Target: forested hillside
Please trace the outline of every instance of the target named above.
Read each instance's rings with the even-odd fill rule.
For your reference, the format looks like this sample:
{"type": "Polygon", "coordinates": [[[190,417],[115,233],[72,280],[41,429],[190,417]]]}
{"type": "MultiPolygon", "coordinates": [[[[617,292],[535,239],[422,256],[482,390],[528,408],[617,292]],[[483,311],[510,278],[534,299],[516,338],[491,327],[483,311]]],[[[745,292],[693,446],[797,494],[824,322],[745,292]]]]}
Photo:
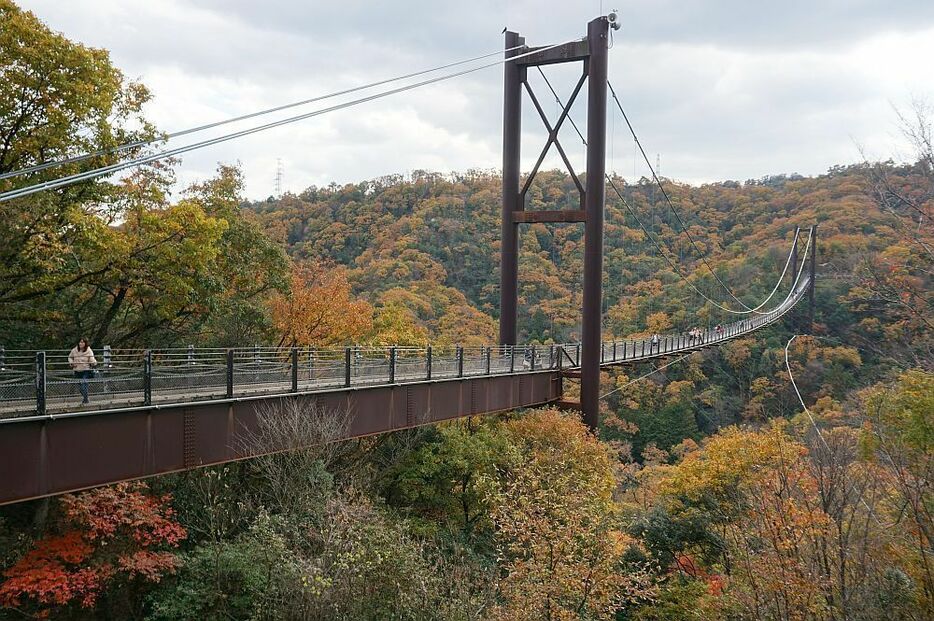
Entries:
{"type": "MultiPolygon", "coordinates": [[[[925,271],[931,237],[926,226],[915,232],[907,199],[921,205],[930,200],[931,180],[922,161],[910,167],[887,164],[841,167],[817,178],[775,177],[742,183],[727,182],[696,187],[666,181],[667,190],[690,232],[688,239],[656,186],[645,179],[635,186],[615,181],[639,219],[670,257],[666,260],[611,189],[608,196],[605,244],[605,333],[608,338],[713,325],[735,318],[705,301],[686,281],[723,305],[737,307],[708,270],[705,260],[740,299],[753,307],[769,294],[783,269],[795,227],[818,224],[819,260],[815,333],[828,338],[821,343],[810,341],[796,353],[810,362],[812,372],[804,380],[808,396],[842,398],[849,389],[895,365],[930,365],[933,344],[930,327],[931,275],[925,271]],[[900,196],[895,212],[888,192],[900,196]]],[[[450,175],[416,172],[410,178],[394,177],[341,187],[311,188],[297,196],[248,204],[267,232],[287,249],[293,260],[313,266],[343,266],[355,294],[373,304],[399,307],[434,339],[480,345],[494,341],[498,301],[499,175],[481,172],[450,175]]],[[[704,355],[685,397],[698,424],[685,422],[685,429],[710,431],[724,424],[796,411],[797,401],[785,376],[782,348],[790,336],[805,327],[806,310],[798,309],[783,325],[704,355]]],[[[576,340],[580,321],[582,225],[523,225],[520,254],[520,340],[544,343],[576,340]]],[[[529,209],[555,209],[572,207],[577,193],[568,175],[553,171],[539,175],[529,194],[529,209]]],[[[674,368],[669,374],[679,377],[686,372],[674,368]]],[[[666,448],[682,437],[666,438],[666,448]]],[[[786,275],[782,296],[791,284],[786,275]]],[[[657,426],[672,430],[662,419],[657,426]]]]}
{"type": "MultiPolygon", "coordinates": [[[[655,184],[614,179],[634,213],[610,190],[607,202],[604,332],[615,337],[717,324],[727,318],[686,283],[722,304],[734,305],[707,266],[749,306],[768,295],[781,273],[795,226],[818,225],[817,307],[813,329],[808,332],[804,307],[755,335],[685,357],[662,370],[643,364],[605,374],[602,427],[592,434],[574,413],[549,408],[469,419],[339,443],[353,412],[316,410],[290,400],[260,410],[251,448],[265,457],[0,507],[0,618],[206,620],[255,619],[619,620],[925,621],[934,617],[934,228],[934,154],[931,115],[920,105],[903,128],[916,150],[907,163],[881,162],[835,168],[817,177],[792,176],[694,186],[663,180],[689,232],[685,233],[655,184]]],[[[417,173],[307,191],[261,202],[246,201],[240,169],[221,163],[214,176],[172,195],[177,160],[164,160],[115,175],[0,202],[0,346],[10,349],[66,348],[85,335],[94,347],[297,345],[489,345],[496,338],[500,181],[497,172],[417,173]]],[[[0,192],[156,151],[159,133],[141,113],[151,94],[115,67],[106,51],[75,43],[7,0],[0,2],[0,192]],[[92,157],[16,176],[15,171],[88,152],[92,157]]],[[[541,343],[574,340],[579,328],[582,226],[541,224],[523,227],[520,267],[521,339],[541,343]]],[[[575,186],[560,172],[545,172],[531,186],[529,209],[575,207],[575,186]]]]}

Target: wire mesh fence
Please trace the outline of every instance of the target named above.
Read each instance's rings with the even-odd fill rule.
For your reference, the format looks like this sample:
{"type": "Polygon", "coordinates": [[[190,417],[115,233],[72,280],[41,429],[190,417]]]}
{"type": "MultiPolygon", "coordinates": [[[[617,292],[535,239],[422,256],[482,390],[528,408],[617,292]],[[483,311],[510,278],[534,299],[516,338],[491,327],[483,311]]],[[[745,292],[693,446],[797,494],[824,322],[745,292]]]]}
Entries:
{"type": "MultiPolygon", "coordinates": [[[[103,348],[95,353],[96,364],[75,366],[67,350],[7,350],[0,346],[0,418],[59,412],[89,410],[267,394],[320,390],[338,387],[364,386],[562,369],[572,369],[581,365],[581,345],[577,343],[541,345],[508,345],[493,347],[330,347],[312,348],[252,347],[231,349],[194,347],[150,350],[103,348]]],[[[602,364],[640,360],[697,349],[754,331],[782,317],[806,294],[809,283],[807,277],[772,311],[715,327],[647,337],[603,342],[599,353],[602,364]]]]}

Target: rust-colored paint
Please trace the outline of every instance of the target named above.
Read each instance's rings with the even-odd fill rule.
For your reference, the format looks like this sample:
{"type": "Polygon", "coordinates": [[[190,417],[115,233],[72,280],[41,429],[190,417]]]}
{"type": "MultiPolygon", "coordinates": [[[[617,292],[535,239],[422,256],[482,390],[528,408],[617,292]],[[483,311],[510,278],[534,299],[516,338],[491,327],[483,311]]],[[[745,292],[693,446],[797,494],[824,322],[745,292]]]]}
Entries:
{"type": "Polygon", "coordinates": [[[0,435],[0,505],[103,485],[253,457],[246,452],[246,437],[257,428],[257,410],[281,399],[298,399],[326,410],[348,412],[351,417],[348,439],[381,433],[473,415],[481,415],[556,402],[561,397],[559,372],[549,371],[499,376],[480,376],[398,385],[387,385],[313,393],[286,394],[252,399],[237,399],[146,408],[135,408],[94,414],[27,420],[3,425],[0,435]]]}

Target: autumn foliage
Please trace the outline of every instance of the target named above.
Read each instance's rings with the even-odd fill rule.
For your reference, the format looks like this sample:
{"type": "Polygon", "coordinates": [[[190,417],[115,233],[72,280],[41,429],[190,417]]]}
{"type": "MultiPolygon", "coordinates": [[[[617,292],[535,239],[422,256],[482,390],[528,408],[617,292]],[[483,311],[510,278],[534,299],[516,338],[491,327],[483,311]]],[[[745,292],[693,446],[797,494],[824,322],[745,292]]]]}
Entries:
{"type": "Polygon", "coordinates": [[[15,607],[37,605],[42,609],[75,604],[87,608],[92,608],[111,583],[119,579],[158,582],[165,574],[175,572],[179,560],[169,549],[176,547],[186,536],[186,531],[175,519],[168,497],[153,497],[146,494],[147,488],[144,483],[122,483],[115,485],[61,498],[61,527],[59,533],[49,535],[37,541],[21,559],[3,572],[5,580],[0,587],[0,605],[15,607]]]}
{"type": "Polygon", "coordinates": [[[367,303],[353,298],[345,270],[337,267],[317,265],[310,267],[296,264],[293,268],[291,279],[291,289],[288,293],[275,295],[271,301],[272,322],[280,336],[280,344],[292,346],[323,346],[358,342],[370,331],[372,324],[372,307],[367,303]]]}

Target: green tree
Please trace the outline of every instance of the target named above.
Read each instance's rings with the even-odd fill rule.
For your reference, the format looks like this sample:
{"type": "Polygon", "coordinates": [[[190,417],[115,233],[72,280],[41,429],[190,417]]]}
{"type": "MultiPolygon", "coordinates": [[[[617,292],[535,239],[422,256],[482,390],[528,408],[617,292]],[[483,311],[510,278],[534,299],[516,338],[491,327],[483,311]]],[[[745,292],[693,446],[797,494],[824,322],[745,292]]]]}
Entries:
{"type": "MultiPolygon", "coordinates": [[[[23,11],[9,0],[0,1],[0,173],[10,172],[53,159],[59,159],[152,137],[154,129],[141,117],[141,108],[150,95],[143,86],[126,80],[120,71],[113,66],[106,51],[76,44],[46,27],[31,13],[23,11]]],[[[111,199],[121,190],[107,182],[87,181],[62,189],[0,203],[0,295],[0,307],[4,318],[31,323],[45,315],[41,305],[32,305],[37,299],[104,273],[111,265],[94,260],[95,254],[107,254],[99,241],[102,232],[101,217],[117,219],[111,199]]],[[[82,162],[0,180],[0,192],[113,162],[134,154],[134,149],[120,154],[101,155],[82,162]]]]}

